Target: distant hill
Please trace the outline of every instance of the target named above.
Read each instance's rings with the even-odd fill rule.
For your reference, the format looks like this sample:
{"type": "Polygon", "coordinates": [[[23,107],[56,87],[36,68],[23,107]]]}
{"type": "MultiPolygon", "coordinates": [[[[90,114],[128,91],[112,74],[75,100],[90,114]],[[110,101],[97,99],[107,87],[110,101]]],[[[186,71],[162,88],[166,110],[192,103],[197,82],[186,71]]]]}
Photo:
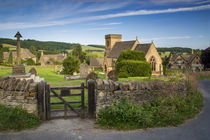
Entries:
{"type": "MultiPolygon", "coordinates": [[[[33,40],[27,39],[29,40],[21,40],[21,48],[28,48],[28,49],[32,46],[33,46],[37,49],[35,50],[45,50],[46,55],[47,54],[60,53],[73,48],[74,43],[55,42],[51,41],[41,41],[33,40]]],[[[2,38],[0,38],[0,44],[4,44],[15,45],[16,47],[16,40],[12,39],[2,38]]]]}
{"type": "Polygon", "coordinates": [[[105,49],[105,45],[100,45],[99,45],[90,44],[86,46],[89,46],[97,48],[101,48],[105,49]]]}
{"type": "Polygon", "coordinates": [[[176,47],[173,47],[169,48],[157,48],[158,52],[161,53],[167,52],[176,53],[182,53],[180,54],[185,53],[191,53],[192,51],[192,49],[190,48],[176,47]]]}

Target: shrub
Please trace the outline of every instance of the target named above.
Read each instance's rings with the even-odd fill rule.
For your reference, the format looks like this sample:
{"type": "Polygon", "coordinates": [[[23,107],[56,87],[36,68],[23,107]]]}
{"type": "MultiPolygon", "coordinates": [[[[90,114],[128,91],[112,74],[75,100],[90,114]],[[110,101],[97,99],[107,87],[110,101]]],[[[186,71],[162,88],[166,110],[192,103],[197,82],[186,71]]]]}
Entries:
{"type": "Polygon", "coordinates": [[[42,122],[36,116],[32,114],[28,114],[26,111],[19,108],[10,107],[6,107],[2,105],[0,105],[0,130],[20,130],[22,129],[31,128],[39,125],[42,122]]]}
{"type": "Polygon", "coordinates": [[[63,65],[64,69],[63,70],[64,74],[68,74],[72,75],[75,71],[78,72],[79,72],[80,62],[80,61],[77,57],[73,56],[71,56],[67,57],[63,62],[63,65]]]}
{"type": "Polygon", "coordinates": [[[8,64],[13,64],[13,56],[12,51],[10,51],[8,60],[8,64]]]}
{"type": "Polygon", "coordinates": [[[133,60],[146,61],[144,52],[140,51],[125,50],[123,50],[117,60],[117,62],[119,62],[123,60],[133,60]]]}
{"type": "Polygon", "coordinates": [[[119,78],[128,78],[130,76],[125,72],[120,72],[119,74],[119,78]]]}
{"type": "Polygon", "coordinates": [[[195,114],[199,113],[203,106],[203,99],[201,94],[196,92],[190,92],[185,96],[181,96],[173,95],[172,97],[168,98],[163,97],[159,97],[155,99],[149,103],[145,103],[141,106],[138,106],[135,104],[128,102],[128,100],[116,101],[110,106],[108,106],[104,108],[99,111],[97,121],[101,127],[107,128],[124,129],[149,128],[147,127],[157,127],[176,126],[183,123],[186,120],[191,118],[195,116],[195,114]]]}
{"type": "Polygon", "coordinates": [[[123,60],[119,62],[117,62],[115,66],[117,71],[120,73],[120,72],[124,72],[128,74],[129,77],[146,76],[144,77],[149,76],[150,76],[152,72],[150,64],[147,62],[142,61],[128,60],[123,60]]]}

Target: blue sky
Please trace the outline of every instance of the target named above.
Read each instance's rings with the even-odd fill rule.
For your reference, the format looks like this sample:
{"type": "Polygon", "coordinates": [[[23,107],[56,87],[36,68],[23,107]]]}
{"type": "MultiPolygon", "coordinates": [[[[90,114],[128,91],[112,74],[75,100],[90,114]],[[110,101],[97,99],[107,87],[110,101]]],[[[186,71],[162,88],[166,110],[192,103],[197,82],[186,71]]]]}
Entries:
{"type": "Polygon", "coordinates": [[[147,43],[153,40],[157,48],[158,47],[185,47],[205,49],[210,45],[210,0],[0,0],[0,37],[5,38],[14,38],[15,32],[20,31],[24,39],[32,39],[44,41],[57,41],[87,44],[104,44],[104,38],[105,34],[123,34],[123,40],[135,40],[137,35],[140,43],[147,43]]]}

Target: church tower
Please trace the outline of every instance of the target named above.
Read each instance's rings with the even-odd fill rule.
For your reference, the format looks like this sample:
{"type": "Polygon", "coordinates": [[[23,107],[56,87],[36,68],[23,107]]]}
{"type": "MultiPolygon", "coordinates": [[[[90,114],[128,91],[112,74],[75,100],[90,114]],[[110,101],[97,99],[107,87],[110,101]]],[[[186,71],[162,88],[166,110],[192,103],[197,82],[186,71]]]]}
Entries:
{"type": "Polygon", "coordinates": [[[122,41],[122,35],[118,34],[109,34],[105,36],[105,43],[106,47],[105,48],[105,52],[104,57],[106,57],[110,52],[114,46],[116,42],[118,42],[122,41]]]}

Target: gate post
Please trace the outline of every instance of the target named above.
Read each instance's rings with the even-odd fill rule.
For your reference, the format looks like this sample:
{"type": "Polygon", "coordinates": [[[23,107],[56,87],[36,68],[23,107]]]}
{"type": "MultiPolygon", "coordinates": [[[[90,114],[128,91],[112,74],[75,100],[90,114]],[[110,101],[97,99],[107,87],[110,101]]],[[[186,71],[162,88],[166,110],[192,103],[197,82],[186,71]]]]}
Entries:
{"type": "Polygon", "coordinates": [[[46,112],[45,105],[46,105],[45,102],[45,82],[42,81],[38,83],[38,93],[37,97],[38,101],[38,114],[40,119],[42,120],[46,120],[46,114],[45,110],[46,112]]]}
{"type": "Polygon", "coordinates": [[[88,82],[88,113],[89,117],[95,117],[96,104],[95,101],[95,83],[93,79],[89,79],[88,82]]]}

